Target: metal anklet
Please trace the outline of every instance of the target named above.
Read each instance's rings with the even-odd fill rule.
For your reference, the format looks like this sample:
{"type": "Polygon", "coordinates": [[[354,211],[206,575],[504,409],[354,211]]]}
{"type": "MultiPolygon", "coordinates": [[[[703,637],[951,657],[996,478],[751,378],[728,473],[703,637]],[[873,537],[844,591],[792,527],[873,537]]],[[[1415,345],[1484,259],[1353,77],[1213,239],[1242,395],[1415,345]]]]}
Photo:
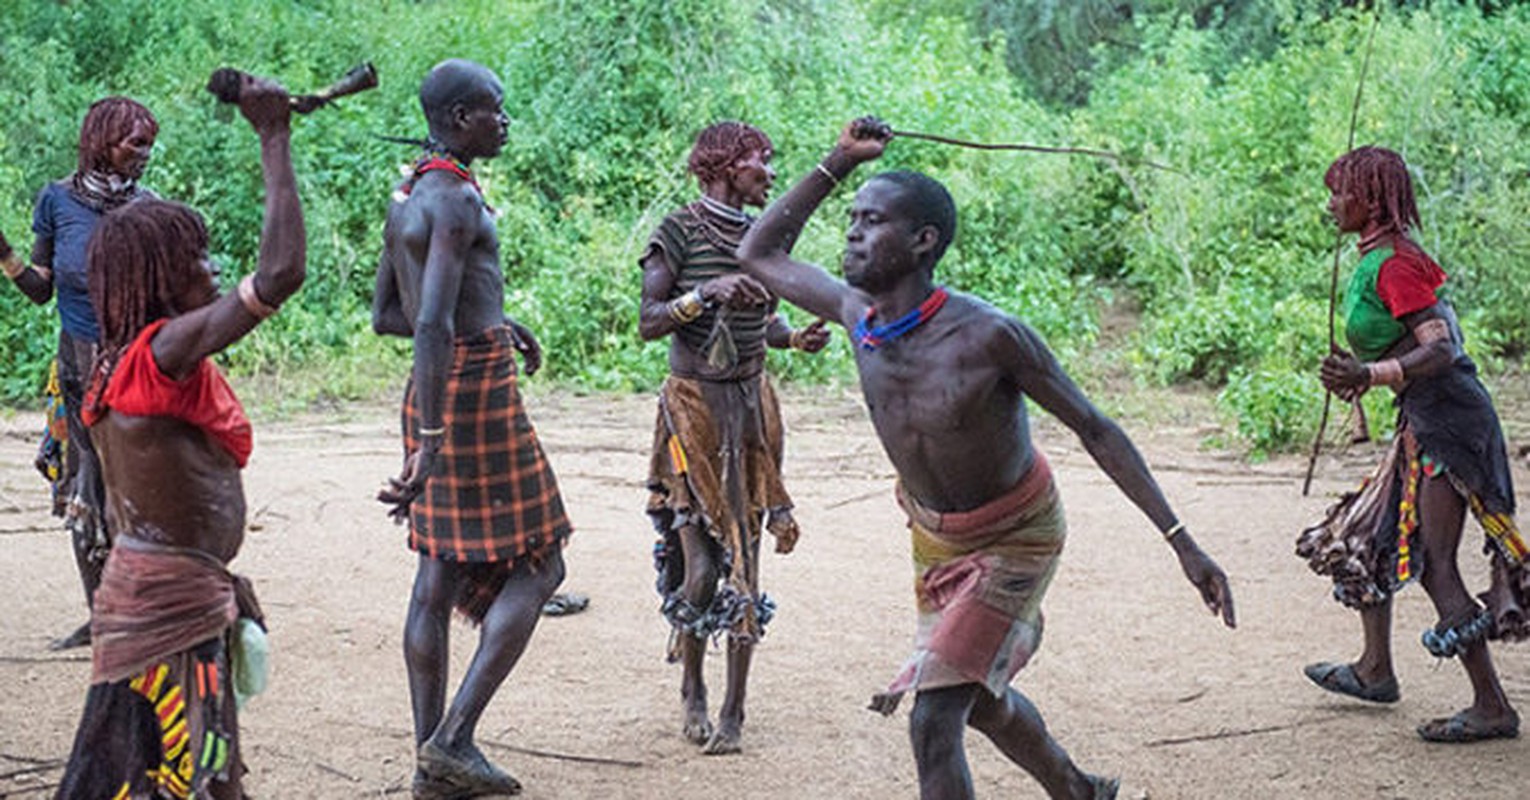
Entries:
{"type": "Polygon", "coordinates": [[[1425,629],[1421,638],[1423,646],[1433,655],[1439,658],[1451,658],[1462,654],[1473,645],[1482,640],[1490,633],[1493,627],[1492,615],[1486,610],[1482,610],[1470,618],[1454,626],[1448,627],[1441,631],[1434,628],[1425,629]]]}

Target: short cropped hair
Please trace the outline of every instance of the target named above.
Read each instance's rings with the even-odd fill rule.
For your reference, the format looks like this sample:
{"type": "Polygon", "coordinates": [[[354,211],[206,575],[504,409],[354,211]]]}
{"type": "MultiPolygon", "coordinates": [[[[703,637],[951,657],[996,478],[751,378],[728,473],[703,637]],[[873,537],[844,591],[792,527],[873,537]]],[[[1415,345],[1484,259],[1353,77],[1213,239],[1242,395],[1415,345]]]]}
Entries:
{"type": "Polygon", "coordinates": [[[159,129],[155,118],[148,108],[136,101],[122,96],[108,96],[97,101],[90,106],[81,125],[78,148],[78,170],[80,174],[107,169],[109,165],[109,150],[132,133],[135,123],[144,122],[149,127],[151,135],[157,135],[159,129]]]}
{"type": "Polygon", "coordinates": [[[935,227],[939,234],[933,254],[933,262],[938,262],[954,238],[957,227],[957,217],[955,203],[948,190],[938,181],[919,172],[900,170],[877,174],[872,179],[892,183],[900,189],[897,205],[918,228],[927,225],[935,227]]]}
{"type": "Polygon", "coordinates": [[[493,72],[483,65],[463,59],[449,59],[434,66],[421,83],[419,97],[423,113],[432,130],[449,125],[451,109],[457,105],[472,106],[492,100],[492,95],[488,92],[487,81],[498,81],[493,72]]]}
{"type": "Polygon", "coordinates": [[[1372,221],[1384,229],[1404,234],[1421,224],[1410,175],[1404,159],[1397,152],[1384,148],[1364,145],[1341,156],[1329,167],[1324,180],[1331,190],[1349,193],[1371,208],[1372,221]]]}
{"type": "Polygon", "coordinates": [[[753,150],[772,151],[773,145],[769,137],[759,128],[739,121],[722,121],[706,127],[698,134],[688,159],[688,168],[702,184],[708,184],[724,175],[727,168],[753,150]]]}

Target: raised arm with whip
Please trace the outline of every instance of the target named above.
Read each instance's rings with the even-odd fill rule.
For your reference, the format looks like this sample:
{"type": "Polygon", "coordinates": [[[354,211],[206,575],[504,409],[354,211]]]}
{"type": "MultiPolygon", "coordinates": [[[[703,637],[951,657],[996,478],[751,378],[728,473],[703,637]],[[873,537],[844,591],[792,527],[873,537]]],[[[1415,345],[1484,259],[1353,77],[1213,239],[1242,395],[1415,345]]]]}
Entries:
{"type": "Polygon", "coordinates": [[[981,143],[933,134],[889,129],[892,136],[926,141],[972,149],[991,151],[1016,151],[1066,155],[1080,155],[1108,160],[1115,162],[1139,165],[1180,174],[1184,174],[1182,170],[1149,160],[1136,158],[1105,150],[1065,146],[1049,146],[1024,143],[981,143]]]}
{"type": "MultiPolygon", "coordinates": [[[[310,94],[291,96],[290,101],[291,110],[296,113],[307,114],[339,98],[374,88],[378,85],[378,74],[371,62],[365,62],[350,70],[346,75],[330,85],[310,94]]],[[[225,67],[213,72],[207,84],[207,90],[216,96],[220,102],[233,104],[238,102],[243,86],[253,76],[236,69],[225,67]]]]}

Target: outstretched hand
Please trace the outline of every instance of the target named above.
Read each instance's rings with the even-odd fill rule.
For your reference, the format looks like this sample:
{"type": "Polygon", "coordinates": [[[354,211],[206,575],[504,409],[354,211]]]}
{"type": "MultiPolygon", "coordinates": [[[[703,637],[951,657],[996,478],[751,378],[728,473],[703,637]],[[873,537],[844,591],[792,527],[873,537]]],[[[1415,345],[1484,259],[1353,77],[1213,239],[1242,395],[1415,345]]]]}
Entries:
{"type": "Polygon", "coordinates": [[[421,447],[406,457],[401,475],[397,478],[388,478],[389,487],[379,490],[377,498],[380,502],[392,506],[387,513],[398,524],[405,524],[409,519],[410,505],[422,492],[434,468],[439,445],[421,447]]]}
{"type": "Polygon", "coordinates": [[[826,327],[826,321],[820,317],[807,326],[799,329],[793,333],[792,340],[796,348],[806,353],[816,353],[822,350],[829,342],[830,334],[826,327]]]}
{"type": "Polygon", "coordinates": [[[525,373],[528,377],[535,374],[539,369],[542,363],[542,350],[540,344],[529,328],[518,322],[507,318],[507,324],[511,331],[513,347],[522,355],[525,373]]]}
{"type": "Polygon", "coordinates": [[[887,144],[893,137],[891,126],[874,116],[865,116],[848,122],[838,137],[836,149],[854,163],[858,164],[876,159],[884,152],[887,144]]]}
{"type": "Polygon", "coordinates": [[[700,296],[707,302],[732,308],[740,309],[763,305],[769,302],[771,297],[767,289],[755,278],[743,273],[733,273],[709,280],[699,288],[700,296]]]}
{"type": "MultiPolygon", "coordinates": [[[[28,265],[16,256],[13,249],[2,233],[0,233],[0,272],[6,277],[13,281],[18,280],[23,273],[27,271],[28,265]]],[[[36,297],[33,292],[23,289],[24,293],[35,302],[46,302],[47,296],[36,297]]]]}
{"type": "Polygon", "coordinates": [[[1220,614],[1225,625],[1230,628],[1236,628],[1236,618],[1232,594],[1225,574],[1219,566],[1196,545],[1187,532],[1180,532],[1173,542],[1183,571],[1192,584],[1197,587],[1206,606],[1215,614],[1220,614]]]}

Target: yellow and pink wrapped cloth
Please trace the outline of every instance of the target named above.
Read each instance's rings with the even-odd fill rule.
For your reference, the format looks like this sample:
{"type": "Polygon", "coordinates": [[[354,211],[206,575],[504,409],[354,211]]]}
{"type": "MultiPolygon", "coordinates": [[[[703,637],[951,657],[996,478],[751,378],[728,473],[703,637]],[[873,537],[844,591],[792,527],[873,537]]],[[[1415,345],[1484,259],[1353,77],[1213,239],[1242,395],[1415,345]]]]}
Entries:
{"type": "Polygon", "coordinates": [[[909,517],[919,619],[913,653],[886,691],[873,697],[871,708],[890,715],[905,692],[976,683],[999,697],[1039,647],[1043,625],[1041,602],[1055,572],[1067,534],[1063,510],[1047,460],[1038,450],[1032,469],[1011,490],[976,509],[946,514],[925,508],[899,485],[898,500],[909,517]]]}

